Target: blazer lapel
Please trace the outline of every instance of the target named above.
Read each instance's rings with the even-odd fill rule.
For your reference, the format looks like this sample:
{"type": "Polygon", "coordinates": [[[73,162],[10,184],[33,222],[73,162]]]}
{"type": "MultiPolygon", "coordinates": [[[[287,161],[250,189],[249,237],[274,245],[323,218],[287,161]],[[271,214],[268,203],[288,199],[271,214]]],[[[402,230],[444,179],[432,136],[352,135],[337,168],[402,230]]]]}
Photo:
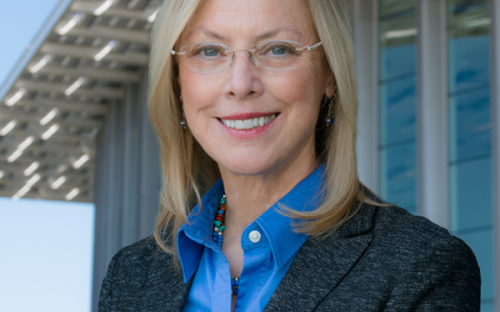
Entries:
{"type": "Polygon", "coordinates": [[[273,295],[267,305],[264,311],[270,312],[277,311],[312,311],[320,302],[341,280],[350,270],[368,246],[372,238],[371,227],[372,229],[375,208],[364,204],[358,212],[332,235],[322,240],[316,240],[309,238],[304,244],[273,295]]]}

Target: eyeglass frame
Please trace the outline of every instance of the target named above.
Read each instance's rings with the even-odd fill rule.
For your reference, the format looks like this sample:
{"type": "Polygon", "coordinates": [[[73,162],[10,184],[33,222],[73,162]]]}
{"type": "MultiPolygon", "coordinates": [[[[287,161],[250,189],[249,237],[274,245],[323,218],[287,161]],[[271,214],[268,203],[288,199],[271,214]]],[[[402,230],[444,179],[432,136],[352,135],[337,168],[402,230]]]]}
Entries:
{"type": "MultiPolygon", "coordinates": [[[[192,45],[197,45],[208,44],[221,46],[227,48],[224,52],[232,54],[230,59],[234,59],[234,52],[246,51],[251,54],[256,52],[255,46],[262,44],[270,43],[275,42],[281,42],[298,44],[299,46],[303,46],[299,42],[287,40],[274,40],[272,41],[268,41],[256,43],[251,49],[245,49],[233,50],[229,47],[225,45],[216,43],[208,43],[210,42],[202,43],[194,43],[185,45],[179,48],[179,50],[187,46],[192,45]]],[[[305,52],[309,52],[313,51],[322,45],[322,41],[321,41],[313,45],[306,47],[299,48],[295,48],[296,51],[305,52]]],[[[186,52],[179,51],[171,50],[171,56],[180,55],[186,55],[186,52]]],[[[293,68],[282,70],[284,71],[293,69],[293,68]]],[[[219,72],[218,71],[208,72],[211,73],[219,72]]],[[[219,71],[225,69],[222,67],[219,71]]],[[[260,69],[261,67],[256,66],[260,69]]],[[[267,70],[269,69],[261,68],[267,70]]]]}

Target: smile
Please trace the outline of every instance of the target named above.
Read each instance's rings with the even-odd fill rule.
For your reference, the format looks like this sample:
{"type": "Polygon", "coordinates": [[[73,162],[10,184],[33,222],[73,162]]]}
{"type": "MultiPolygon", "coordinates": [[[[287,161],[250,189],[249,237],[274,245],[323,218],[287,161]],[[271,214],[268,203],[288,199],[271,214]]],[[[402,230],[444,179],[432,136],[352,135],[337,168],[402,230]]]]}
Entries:
{"type": "Polygon", "coordinates": [[[239,130],[248,130],[265,126],[267,124],[272,121],[276,118],[277,114],[273,114],[271,115],[258,118],[254,118],[242,120],[234,120],[220,119],[220,120],[226,127],[239,130]]]}

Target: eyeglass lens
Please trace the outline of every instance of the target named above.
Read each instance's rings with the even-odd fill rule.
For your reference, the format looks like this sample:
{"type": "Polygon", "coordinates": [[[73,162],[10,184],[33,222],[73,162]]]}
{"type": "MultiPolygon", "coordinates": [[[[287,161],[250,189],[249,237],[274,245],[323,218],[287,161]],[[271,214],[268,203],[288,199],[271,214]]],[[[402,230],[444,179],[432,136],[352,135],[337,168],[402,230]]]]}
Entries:
{"type": "Polygon", "coordinates": [[[233,58],[233,53],[246,51],[253,54],[254,60],[254,65],[265,70],[278,71],[282,71],[295,68],[300,55],[302,51],[302,47],[299,43],[286,41],[273,41],[256,44],[251,50],[239,50],[233,51],[228,47],[223,45],[210,43],[191,44],[182,47],[180,51],[185,53],[180,62],[190,70],[197,72],[208,73],[220,71],[230,64],[233,58]]]}

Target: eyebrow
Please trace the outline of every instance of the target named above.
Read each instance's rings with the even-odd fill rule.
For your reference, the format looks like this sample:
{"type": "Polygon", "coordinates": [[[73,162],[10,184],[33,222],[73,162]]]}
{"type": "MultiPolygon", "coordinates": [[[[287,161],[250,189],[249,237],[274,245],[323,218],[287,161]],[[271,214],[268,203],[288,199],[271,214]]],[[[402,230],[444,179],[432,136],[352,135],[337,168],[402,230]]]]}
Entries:
{"type": "Polygon", "coordinates": [[[186,39],[190,38],[193,35],[197,33],[200,33],[206,36],[216,39],[226,41],[227,39],[221,35],[220,35],[201,26],[198,26],[192,30],[186,35],[186,39]]]}
{"type": "MultiPolygon", "coordinates": [[[[217,33],[207,29],[205,27],[199,26],[192,30],[186,35],[186,39],[197,33],[200,33],[208,37],[219,40],[224,41],[229,40],[225,37],[217,33]]],[[[275,36],[281,32],[292,32],[302,37],[302,33],[292,28],[279,28],[281,29],[276,29],[262,34],[256,37],[257,41],[260,41],[271,38],[275,36]]]]}

